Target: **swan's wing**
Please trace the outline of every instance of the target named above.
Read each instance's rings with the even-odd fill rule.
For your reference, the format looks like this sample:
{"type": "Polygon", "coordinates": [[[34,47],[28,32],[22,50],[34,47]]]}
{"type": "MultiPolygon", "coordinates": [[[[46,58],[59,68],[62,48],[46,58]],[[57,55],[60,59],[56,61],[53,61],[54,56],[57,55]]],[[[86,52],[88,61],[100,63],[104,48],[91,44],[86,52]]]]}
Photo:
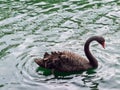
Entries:
{"type": "Polygon", "coordinates": [[[67,72],[72,71],[86,70],[87,68],[91,68],[90,64],[89,64],[88,60],[87,60],[79,55],[75,53],[67,51],[63,51],[62,53],[61,51],[60,60],[59,58],[58,62],[60,66],[59,68],[57,65],[57,68],[61,71],[66,71],[64,72],[69,71],[67,72]]]}
{"type": "Polygon", "coordinates": [[[43,58],[43,59],[36,60],[38,59],[35,60],[35,61],[38,65],[46,68],[53,69],[60,71],[66,71],[64,72],[74,71],[85,70],[86,69],[85,65],[87,65],[88,67],[89,63],[87,60],[75,53],[73,53],[68,51],[64,51],[62,52],[51,52],[51,54],[45,53],[44,57],[43,58]]]}

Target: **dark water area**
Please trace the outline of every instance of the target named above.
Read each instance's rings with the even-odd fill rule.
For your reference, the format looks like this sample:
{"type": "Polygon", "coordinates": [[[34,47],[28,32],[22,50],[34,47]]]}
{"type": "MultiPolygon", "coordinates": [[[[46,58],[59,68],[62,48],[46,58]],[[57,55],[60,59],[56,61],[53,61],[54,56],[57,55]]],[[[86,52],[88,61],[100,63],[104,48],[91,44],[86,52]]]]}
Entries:
{"type": "Polygon", "coordinates": [[[118,0],[1,0],[0,3],[0,90],[59,90],[120,90],[120,1],[118,0]],[[37,71],[38,67],[34,62],[34,58],[39,58],[43,56],[44,52],[49,52],[55,50],[55,51],[60,50],[60,51],[64,50],[68,50],[79,54],[85,57],[84,50],[83,50],[86,39],[95,35],[100,35],[106,38],[106,49],[104,49],[94,41],[91,45],[91,50],[94,55],[98,60],[99,66],[93,73],[89,73],[85,70],[83,73],[73,74],[62,77],[57,78],[52,74],[48,75],[44,75],[42,71],[37,71]]]}

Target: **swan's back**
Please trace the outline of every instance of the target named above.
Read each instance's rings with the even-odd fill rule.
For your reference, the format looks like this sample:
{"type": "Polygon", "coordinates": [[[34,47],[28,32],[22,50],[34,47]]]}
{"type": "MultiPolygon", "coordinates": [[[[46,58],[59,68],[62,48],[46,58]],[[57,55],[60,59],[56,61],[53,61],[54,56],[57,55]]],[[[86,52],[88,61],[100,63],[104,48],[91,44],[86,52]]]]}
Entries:
{"type": "Polygon", "coordinates": [[[89,61],[75,53],[67,51],[59,52],[60,51],[56,52],[51,52],[51,54],[45,53],[43,59],[36,59],[35,62],[40,66],[46,68],[53,69],[58,71],[67,72],[77,71],[86,70],[90,68],[92,68],[92,67],[89,62],[89,61]]]}

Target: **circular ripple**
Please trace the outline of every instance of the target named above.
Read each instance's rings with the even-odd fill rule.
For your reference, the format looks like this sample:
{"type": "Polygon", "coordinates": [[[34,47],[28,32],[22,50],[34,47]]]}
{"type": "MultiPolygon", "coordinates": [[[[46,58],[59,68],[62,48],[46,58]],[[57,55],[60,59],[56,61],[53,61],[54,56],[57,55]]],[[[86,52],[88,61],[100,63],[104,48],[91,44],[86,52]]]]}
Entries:
{"type": "MultiPolygon", "coordinates": [[[[72,89],[76,90],[81,89],[103,89],[110,90],[111,88],[115,88],[119,90],[119,77],[120,71],[119,73],[120,57],[119,58],[120,50],[119,34],[120,34],[119,28],[120,16],[119,1],[112,0],[92,1],[91,0],[87,1],[68,0],[56,1],[54,2],[49,0],[45,1],[41,1],[39,2],[35,0],[34,1],[28,0],[27,2],[23,0],[22,2],[8,2],[8,4],[1,4],[2,10],[4,15],[0,16],[1,21],[0,22],[1,31],[0,34],[1,40],[0,38],[1,53],[0,58],[4,59],[9,58],[5,62],[12,64],[14,62],[9,60],[10,57],[12,60],[14,55],[16,67],[12,67],[15,71],[16,78],[20,84],[32,87],[34,86],[40,88],[38,87],[44,86],[50,89],[72,89]],[[106,41],[106,50],[101,49],[101,47],[95,43],[93,43],[91,48],[92,52],[99,61],[99,67],[93,73],[85,71],[81,74],[75,74],[59,78],[55,78],[54,75],[44,76],[42,72],[38,72],[35,70],[39,67],[34,63],[34,58],[42,57],[45,51],[49,52],[53,50],[69,50],[80,54],[84,56],[83,47],[85,40],[89,37],[94,35],[101,35],[105,37],[106,41]]],[[[6,65],[7,68],[9,68],[9,66],[6,65]]]]}

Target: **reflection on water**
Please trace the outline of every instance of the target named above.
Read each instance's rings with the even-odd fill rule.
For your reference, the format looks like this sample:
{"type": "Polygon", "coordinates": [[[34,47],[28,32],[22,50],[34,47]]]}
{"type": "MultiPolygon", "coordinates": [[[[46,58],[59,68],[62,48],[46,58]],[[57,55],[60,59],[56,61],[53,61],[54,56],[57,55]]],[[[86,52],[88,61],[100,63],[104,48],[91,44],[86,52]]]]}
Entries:
{"type": "Polygon", "coordinates": [[[120,86],[119,87],[120,81],[120,73],[119,69],[120,63],[120,43],[119,39],[120,29],[119,31],[120,25],[120,0],[103,0],[99,1],[95,0],[47,0],[13,0],[11,1],[0,1],[0,43],[0,72],[1,70],[0,77],[0,88],[3,90],[19,90],[23,89],[27,90],[27,89],[31,90],[35,89],[38,90],[42,89],[51,90],[58,90],[62,89],[67,90],[71,89],[76,90],[83,89],[88,90],[92,89],[109,90],[119,90],[120,86]],[[92,73],[86,71],[81,73],[62,76],[56,78],[53,74],[47,75],[43,75],[43,72],[41,71],[38,72],[36,71],[38,67],[34,62],[34,58],[39,58],[43,56],[44,52],[48,51],[49,52],[53,50],[69,50],[80,54],[85,56],[83,50],[83,46],[87,38],[94,35],[102,35],[106,40],[106,49],[104,50],[98,45],[95,43],[93,43],[91,48],[92,52],[99,61],[99,67],[92,73]]]}

